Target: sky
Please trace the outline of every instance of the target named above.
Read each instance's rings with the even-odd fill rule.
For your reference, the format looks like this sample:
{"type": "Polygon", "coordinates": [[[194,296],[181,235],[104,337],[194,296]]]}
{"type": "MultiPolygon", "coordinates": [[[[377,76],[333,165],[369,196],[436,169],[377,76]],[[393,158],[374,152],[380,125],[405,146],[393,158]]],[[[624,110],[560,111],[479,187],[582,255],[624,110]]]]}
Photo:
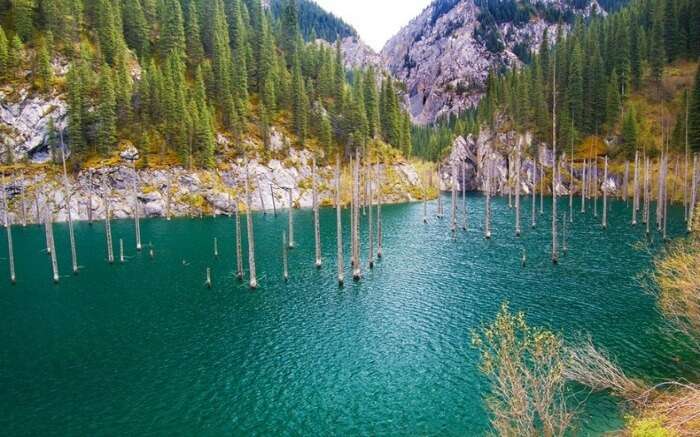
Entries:
{"type": "Polygon", "coordinates": [[[413,18],[419,14],[433,0],[315,0],[320,6],[334,14],[353,26],[358,32],[361,38],[375,50],[379,52],[387,40],[394,35],[413,18]]]}

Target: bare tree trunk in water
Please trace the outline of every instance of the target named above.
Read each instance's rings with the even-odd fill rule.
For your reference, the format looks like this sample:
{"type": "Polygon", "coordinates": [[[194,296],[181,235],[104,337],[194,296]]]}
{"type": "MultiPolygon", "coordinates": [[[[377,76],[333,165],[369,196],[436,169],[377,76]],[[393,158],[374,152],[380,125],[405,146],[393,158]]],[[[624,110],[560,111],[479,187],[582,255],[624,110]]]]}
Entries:
{"type": "Polygon", "coordinates": [[[316,268],[321,268],[322,264],[321,250],[320,231],[319,213],[318,194],[316,176],[316,162],[315,157],[312,160],[312,197],[314,224],[315,255],[315,264],[316,268]]]}
{"type": "MultiPolygon", "coordinates": [[[[366,183],[367,187],[366,192],[367,198],[366,200],[368,212],[368,267],[373,270],[374,264],[374,238],[373,234],[374,230],[373,215],[373,197],[372,180],[373,166],[366,165],[366,183]]],[[[365,160],[369,161],[369,156],[367,156],[365,160]]]]}
{"type": "Polygon", "coordinates": [[[249,274],[250,278],[249,285],[251,289],[256,289],[258,285],[256,272],[255,255],[255,249],[254,234],[252,214],[252,200],[250,190],[250,180],[248,172],[248,167],[246,161],[246,193],[247,209],[246,213],[247,225],[248,249],[249,265],[249,274]]]}
{"type": "Polygon", "coordinates": [[[382,260],[383,254],[383,232],[382,209],[383,199],[381,187],[382,176],[381,169],[381,165],[377,159],[376,177],[377,191],[377,258],[382,260]]]}
{"type": "Polygon", "coordinates": [[[272,184],[269,184],[269,187],[271,195],[273,210],[274,217],[277,217],[277,213],[276,202],[274,192],[272,186],[272,184]]]}
{"type": "Polygon", "coordinates": [[[55,249],[55,244],[53,230],[53,225],[52,221],[51,212],[47,212],[46,218],[46,222],[47,234],[49,243],[51,260],[53,276],[54,283],[58,283],[60,278],[59,273],[57,259],[57,255],[55,249]]]}
{"type": "Polygon", "coordinates": [[[695,210],[697,202],[697,181],[698,173],[697,166],[698,156],[694,155],[693,161],[692,178],[691,193],[688,217],[687,231],[690,233],[692,230],[693,223],[695,210]]]}
{"type": "Polygon", "coordinates": [[[283,277],[285,282],[288,282],[289,278],[288,269],[288,247],[286,233],[287,232],[283,231],[282,245],[283,267],[283,277]]]}
{"type": "Polygon", "coordinates": [[[113,265],[114,261],[114,257],[112,239],[111,225],[110,216],[111,213],[110,208],[110,202],[108,188],[107,177],[108,176],[104,175],[103,180],[103,190],[105,209],[105,229],[107,249],[108,262],[113,265]]]}
{"type": "Polygon", "coordinates": [[[460,167],[461,167],[462,176],[461,181],[462,195],[463,211],[464,215],[463,230],[467,232],[468,226],[468,212],[467,208],[466,189],[466,163],[462,162],[460,167]]]}
{"type": "Polygon", "coordinates": [[[639,181],[639,153],[638,149],[635,153],[634,176],[633,199],[632,226],[637,226],[637,216],[639,209],[640,204],[639,181]]]}
{"type": "Polygon", "coordinates": [[[10,274],[10,280],[12,284],[16,284],[16,277],[14,259],[14,252],[13,247],[12,232],[11,227],[12,225],[8,217],[9,210],[9,206],[7,198],[6,189],[5,176],[3,172],[2,178],[3,182],[2,191],[3,197],[4,219],[4,225],[6,229],[8,246],[8,255],[10,274]]]}
{"type": "Polygon", "coordinates": [[[88,183],[89,184],[88,191],[88,203],[87,212],[89,224],[91,227],[93,220],[93,207],[92,202],[93,180],[93,171],[91,168],[89,172],[88,183]]]}
{"type": "Polygon", "coordinates": [[[428,184],[426,183],[424,187],[424,191],[423,210],[423,220],[424,224],[428,224],[427,213],[427,206],[428,188],[428,184]]]}
{"type": "Polygon", "coordinates": [[[607,229],[608,224],[607,220],[608,198],[608,190],[607,186],[608,178],[608,158],[606,154],[604,162],[604,177],[602,186],[603,194],[603,216],[602,223],[604,229],[607,229]]]}
{"type": "Polygon", "coordinates": [[[621,194],[621,196],[625,202],[626,206],[628,206],[629,177],[630,165],[629,161],[625,161],[625,168],[623,180],[623,188],[621,194]]]}
{"type": "Polygon", "coordinates": [[[544,214],[544,204],[545,184],[545,180],[544,182],[545,177],[544,164],[540,162],[540,206],[539,211],[540,215],[544,214]]]}
{"type": "Polygon", "coordinates": [[[344,282],[344,268],[343,245],[343,237],[341,195],[341,171],[339,155],[336,159],[336,172],[335,176],[336,180],[336,211],[337,245],[337,254],[338,282],[341,287],[344,282]]]}
{"type": "Polygon", "coordinates": [[[135,167],[135,163],[133,163],[134,178],[133,187],[133,198],[134,204],[133,209],[135,228],[136,247],[137,251],[142,251],[141,236],[140,228],[139,211],[139,202],[137,194],[137,183],[138,175],[135,167]]]}
{"type": "Polygon", "coordinates": [[[292,250],[295,246],[294,238],[293,215],[293,208],[292,187],[289,187],[287,191],[288,191],[288,203],[289,207],[288,214],[288,247],[292,250]]]}
{"type": "Polygon", "coordinates": [[[537,210],[536,203],[536,198],[537,176],[537,164],[535,161],[534,163],[532,175],[531,201],[532,205],[531,206],[531,225],[533,229],[536,227],[536,215],[537,210]]]}
{"type": "Polygon", "coordinates": [[[517,144],[517,149],[515,163],[515,201],[516,217],[515,232],[517,238],[521,235],[521,228],[520,224],[521,220],[520,212],[520,181],[521,151],[521,147],[522,137],[520,137],[517,144]]]}
{"type": "MultiPolygon", "coordinates": [[[[236,275],[238,280],[242,281],[244,277],[243,263],[242,252],[242,238],[241,233],[240,212],[238,203],[238,199],[235,200],[234,211],[235,230],[236,236],[236,255],[237,271],[236,275]]],[[[230,194],[229,196],[229,202],[230,200],[230,194]]]]}
{"type": "MultiPolygon", "coordinates": [[[[557,102],[556,99],[557,95],[556,90],[556,81],[553,81],[553,135],[552,139],[553,149],[552,195],[552,263],[558,263],[558,259],[557,220],[557,194],[556,190],[557,178],[557,156],[556,133],[556,106],[557,102]]],[[[556,77],[556,64],[554,67],[554,77],[556,77]]]]}
{"type": "Polygon", "coordinates": [[[490,155],[486,160],[485,179],[485,189],[486,193],[485,206],[485,216],[484,235],[485,239],[491,239],[490,216],[491,190],[491,175],[492,159],[490,155]]]}
{"type": "Polygon", "coordinates": [[[74,274],[78,274],[78,267],[76,245],[71,209],[71,197],[72,197],[68,178],[65,157],[65,149],[62,147],[62,162],[64,177],[64,187],[66,203],[66,209],[69,232],[69,240],[71,252],[72,270],[74,274]]]}
{"type": "Polygon", "coordinates": [[[360,187],[359,183],[361,166],[360,165],[360,161],[359,150],[356,150],[355,168],[354,177],[354,198],[355,202],[354,213],[354,233],[353,256],[354,260],[353,265],[353,278],[356,282],[361,279],[360,244],[360,223],[359,225],[360,217],[360,187]]]}
{"type": "Polygon", "coordinates": [[[451,233],[453,238],[457,237],[456,236],[457,224],[457,211],[456,207],[457,199],[457,180],[458,182],[457,173],[457,166],[455,161],[453,159],[452,166],[452,176],[451,199],[451,233]]]}
{"type": "Polygon", "coordinates": [[[587,160],[584,159],[583,167],[582,168],[581,195],[581,214],[585,213],[585,208],[586,194],[586,187],[588,174],[587,167],[587,160]]]}

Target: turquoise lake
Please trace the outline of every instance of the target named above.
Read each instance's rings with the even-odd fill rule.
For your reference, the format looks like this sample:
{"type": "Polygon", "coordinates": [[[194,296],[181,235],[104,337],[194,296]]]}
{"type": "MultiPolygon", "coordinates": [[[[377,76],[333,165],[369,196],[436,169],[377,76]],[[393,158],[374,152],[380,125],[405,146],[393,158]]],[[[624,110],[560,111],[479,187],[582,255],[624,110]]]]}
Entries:
{"type": "MultiPolygon", "coordinates": [[[[484,197],[469,196],[469,231],[450,236],[449,197],[445,196],[445,219],[434,218],[436,202],[429,203],[430,221],[424,225],[422,203],[384,206],[384,257],[371,272],[363,261],[364,279],[339,289],[336,282],[335,210],[321,210],[324,268],[314,269],[312,211],[294,211],[297,248],[290,252],[290,282],[282,281],[282,233],[286,228],[286,210],[277,216],[254,213],[259,289],[254,291],[235,279],[234,225],[231,217],[141,221],[143,245],[153,244],[156,258],[135,251],[133,221],[112,222],[117,262],[110,266],[106,261],[103,223],[76,224],[80,275],[72,276],[66,224],[54,227],[62,280],[54,286],[41,226],[13,227],[18,283],[10,286],[5,232],[0,233],[0,427],[3,435],[484,435],[489,429],[483,398],[488,388],[478,369],[478,354],[470,345],[470,331],[491,320],[506,299],[514,310],[526,311],[530,324],[548,326],[570,339],[590,334],[596,344],[607,349],[629,374],[653,381],[688,374],[699,356],[668,339],[652,296],[641,289],[639,281],[663,246],[656,232],[652,244],[645,243],[643,226],[630,226],[631,210],[621,201],[611,201],[608,230],[590,213],[580,214],[580,199],[575,199],[575,224],[567,226],[569,250],[556,267],[550,262],[550,198],[535,230],[530,228],[529,198],[523,201],[523,237],[514,238],[514,212],[505,198],[494,199],[492,240],[482,238],[484,197]],[[128,258],[124,265],[118,262],[118,239],[123,237],[128,258]],[[212,268],[213,289],[204,288],[206,267],[212,268]],[[218,238],[219,258],[213,256],[213,237],[218,238]],[[520,261],[523,247],[529,260],[523,269],[520,261]]],[[[596,435],[622,426],[622,412],[608,395],[593,394],[581,409],[577,435],[596,435]]],[[[672,206],[669,228],[671,236],[683,235],[682,207],[672,206]]],[[[348,211],[344,211],[346,256],[349,265],[348,211]]],[[[560,212],[568,211],[568,199],[560,199],[560,212]]]]}

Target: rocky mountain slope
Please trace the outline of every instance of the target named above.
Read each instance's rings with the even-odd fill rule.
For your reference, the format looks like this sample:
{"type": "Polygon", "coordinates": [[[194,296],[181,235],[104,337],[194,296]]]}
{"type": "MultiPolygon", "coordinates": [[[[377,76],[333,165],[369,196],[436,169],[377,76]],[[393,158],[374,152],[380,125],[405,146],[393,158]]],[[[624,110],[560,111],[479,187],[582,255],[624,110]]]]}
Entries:
{"type": "Polygon", "coordinates": [[[457,113],[475,105],[483,94],[488,70],[519,66],[528,56],[530,51],[539,46],[545,29],[549,29],[550,38],[555,37],[557,21],[571,22],[576,15],[606,14],[596,0],[573,2],[562,0],[536,0],[531,3],[524,0],[489,1],[485,0],[436,0],[414,19],[386,44],[381,53],[382,60],[391,73],[407,85],[406,103],[416,124],[428,124],[445,115],[457,113]]]}

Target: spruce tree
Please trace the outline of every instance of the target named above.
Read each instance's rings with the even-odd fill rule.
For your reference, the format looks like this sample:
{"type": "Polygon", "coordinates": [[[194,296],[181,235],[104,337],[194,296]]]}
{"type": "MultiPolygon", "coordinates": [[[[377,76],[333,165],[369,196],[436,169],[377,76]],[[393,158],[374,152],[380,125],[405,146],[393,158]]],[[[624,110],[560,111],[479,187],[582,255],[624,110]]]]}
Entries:
{"type": "Polygon", "coordinates": [[[103,58],[109,65],[113,64],[116,55],[119,48],[120,38],[122,32],[118,25],[117,16],[120,12],[116,4],[110,0],[96,0],[96,4],[97,32],[100,44],[100,48],[103,58]]]}
{"type": "Polygon", "coordinates": [[[301,70],[301,63],[298,54],[294,56],[293,65],[292,90],[292,112],[294,131],[298,138],[299,144],[304,144],[306,138],[307,128],[307,108],[308,106],[305,88],[301,70]]]}
{"type": "Polygon", "coordinates": [[[187,62],[191,69],[195,69],[204,61],[204,50],[201,38],[198,13],[195,2],[190,2],[188,8],[186,24],[187,62]]]}
{"type": "Polygon", "coordinates": [[[626,112],[624,118],[622,128],[622,150],[627,158],[633,157],[636,151],[638,134],[639,129],[637,119],[636,111],[633,105],[626,112]]]}
{"type": "Polygon", "coordinates": [[[614,70],[609,82],[607,90],[606,117],[606,123],[609,130],[612,131],[619,118],[620,113],[621,101],[619,82],[617,73],[614,70]]]}
{"type": "Polygon", "coordinates": [[[162,0],[162,6],[159,11],[160,31],[160,36],[159,45],[162,58],[167,58],[171,53],[175,52],[180,54],[184,54],[186,50],[186,40],[184,32],[184,23],[180,0],[162,0]]]}
{"type": "Polygon", "coordinates": [[[374,67],[370,66],[366,71],[363,83],[364,83],[364,101],[366,112],[366,116],[368,123],[368,132],[370,137],[374,138],[378,136],[380,132],[379,107],[379,100],[376,83],[377,79],[375,74],[374,67]]]}
{"type": "Polygon", "coordinates": [[[41,91],[50,91],[53,77],[53,70],[49,53],[49,52],[45,38],[40,38],[38,44],[36,55],[36,72],[39,82],[41,91]]]}
{"type": "Polygon", "coordinates": [[[8,46],[8,40],[6,35],[1,25],[0,28],[0,80],[5,78],[7,74],[9,61],[8,46]]]}
{"type": "Polygon", "coordinates": [[[13,10],[14,26],[16,34],[20,37],[22,41],[28,41],[31,37],[34,30],[34,14],[36,6],[35,0],[14,0],[11,2],[13,10]]]}
{"type": "Polygon", "coordinates": [[[128,46],[135,51],[141,57],[146,57],[150,50],[150,45],[148,31],[148,25],[144,11],[139,0],[122,0],[122,17],[124,38],[128,46]]]}
{"type": "Polygon", "coordinates": [[[8,56],[7,60],[9,76],[13,76],[20,68],[22,63],[23,51],[23,46],[22,42],[16,33],[9,44],[8,52],[8,56]]]}
{"type": "Polygon", "coordinates": [[[67,76],[67,85],[68,95],[67,99],[68,107],[68,130],[71,149],[75,154],[80,154],[86,152],[86,144],[84,136],[83,121],[82,115],[84,111],[83,90],[84,85],[82,81],[80,70],[75,62],[70,67],[67,76]]]}

